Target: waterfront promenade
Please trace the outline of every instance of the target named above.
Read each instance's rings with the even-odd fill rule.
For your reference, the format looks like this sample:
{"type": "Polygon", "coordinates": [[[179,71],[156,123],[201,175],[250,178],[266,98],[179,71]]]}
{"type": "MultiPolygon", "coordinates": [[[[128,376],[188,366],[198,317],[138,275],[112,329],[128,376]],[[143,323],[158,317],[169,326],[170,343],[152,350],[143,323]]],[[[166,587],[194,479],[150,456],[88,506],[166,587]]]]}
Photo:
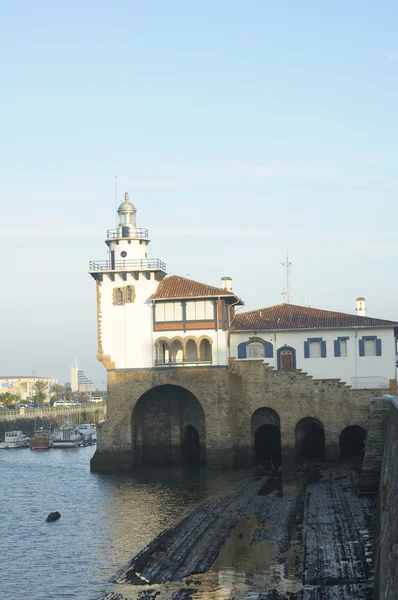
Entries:
{"type": "Polygon", "coordinates": [[[22,419],[50,418],[63,415],[89,414],[98,416],[98,421],[106,418],[106,403],[86,403],[77,405],[65,406],[27,408],[23,407],[16,410],[6,410],[0,411],[0,421],[16,421],[22,419]]]}

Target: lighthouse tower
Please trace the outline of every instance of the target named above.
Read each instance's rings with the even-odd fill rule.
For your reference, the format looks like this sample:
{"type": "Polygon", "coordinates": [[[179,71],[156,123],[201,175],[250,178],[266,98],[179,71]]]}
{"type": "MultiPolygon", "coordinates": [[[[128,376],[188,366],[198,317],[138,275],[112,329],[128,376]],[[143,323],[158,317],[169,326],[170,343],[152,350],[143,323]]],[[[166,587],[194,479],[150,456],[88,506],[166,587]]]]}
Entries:
{"type": "Polygon", "coordinates": [[[98,350],[97,358],[107,369],[152,368],[154,359],[152,338],[153,324],[153,309],[151,297],[156,290],[160,281],[166,276],[166,266],[159,258],[152,259],[147,257],[148,230],[136,227],[136,210],[127,193],[118,209],[118,228],[108,230],[106,241],[109,255],[106,261],[90,261],[89,272],[96,282],[98,350]]]}

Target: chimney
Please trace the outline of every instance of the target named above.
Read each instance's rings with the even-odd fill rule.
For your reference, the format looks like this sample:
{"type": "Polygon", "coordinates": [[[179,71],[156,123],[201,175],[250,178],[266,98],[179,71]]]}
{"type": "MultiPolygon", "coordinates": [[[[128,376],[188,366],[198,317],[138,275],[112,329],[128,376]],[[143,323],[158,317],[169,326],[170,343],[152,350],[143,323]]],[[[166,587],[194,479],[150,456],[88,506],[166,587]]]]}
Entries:
{"type": "Polygon", "coordinates": [[[358,316],[366,316],[366,303],[365,298],[361,297],[358,297],[356,300],[356,311],[358,316]]]}
{"type": "Polygon", "coordinates": [[[228,291],[232,291],[232,278],[230,277],[222,277],[221,279],[223,283],[222,286],[224,290],[228,291]]]}

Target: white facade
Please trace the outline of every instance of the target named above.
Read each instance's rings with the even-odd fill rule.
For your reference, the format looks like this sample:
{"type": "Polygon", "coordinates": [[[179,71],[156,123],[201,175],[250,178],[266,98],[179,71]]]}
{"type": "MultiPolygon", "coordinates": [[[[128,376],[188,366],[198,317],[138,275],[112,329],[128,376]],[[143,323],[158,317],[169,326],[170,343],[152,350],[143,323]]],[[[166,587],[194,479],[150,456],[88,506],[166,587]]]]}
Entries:
{"type": "Polygon", "coordinates": [[[153,368],[153,311],[151,297],[156,290],[160,281],[165,275],[165,265],[158,259],[147,259],[148,231],[136,227],[136,209],[129,201],[126,193],[125,200],[119,207],[119,226],[113,230],[108,230],[106,242],[109,249],[109,260],[90,263],[90,273],[97,282],[97,308],[98,314],[99,360],[108,367],[119,369],[130,368],[153,368]]]}
{"type": "MultiPolygon", "coordinates": [[[[300,369],[317,379],[339,379],[354,388],[389,388],[390,380],[395,380],[396,374],[396,342],[393,328],[349,328],[333,329],[277,331],[235,332],[231,333],[231,357],[238,357],[238,345],[243,342],[248,342],[250,338],[260,338],[272,344],[273,352],[273,357],[258,359],[263,360],[275,369],[280,368],[280,359],[278,365],[278,350],[288,347],[294,349],[295,359],[295,368],[300,369]],[[368,338],[377,337],[381,343],[381,355],[360,356],[359,341],[368,338]],[[319,338],[326,343],[326,357],[320,356],[305,358],[305,342],[315,338],[319,338]],[[335,356],[335,342],[338,338],[348,338],[344,345],[346,352],[346,356],[335,356]]],[[[371,343],[365,351],[372,352],[371,343]]],[[[247,358],[241,360],[251,360],[247,358]]]]}
{"type": "Polygon", "coordinates": [[[104,276],[100,289],[101,301],[101,324],[103,353],[110,356],[116,368],[148,368],[153,367],[154,354],[153,337],[152,303],[151,296],[156,290],[159,282],[155,278],[155,273],[150,271],[148,280],[145,273],[127,273],[124,281],[122,273],[116,274],[114,281],[104,276]],[[114,299],[115,290],[127,287],[133,288],[135,296],[134,302],[125,303],[121,305],[114,304],[114,299]]]}

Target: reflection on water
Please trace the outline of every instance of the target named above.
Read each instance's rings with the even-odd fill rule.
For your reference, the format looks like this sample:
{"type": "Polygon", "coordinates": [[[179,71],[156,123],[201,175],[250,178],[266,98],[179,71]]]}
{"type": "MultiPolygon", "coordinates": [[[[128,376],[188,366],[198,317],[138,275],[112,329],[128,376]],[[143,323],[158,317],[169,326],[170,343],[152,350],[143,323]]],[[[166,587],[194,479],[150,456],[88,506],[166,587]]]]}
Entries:
{"type": "Polygon", "coordinates": [[[218,496],[232,487],[236,473],[177,468],[141,469],[128,473],[103,475],[89,473],[89,462],[95,447],[41,451],[20,450],[0,451],[0,468],[1,488],[0,501],[2,560],[0,564],[0,598],[10,600],[50,600],[66,599],[93,600],[114,588],[108,582],[131,557],[166,527],[178,520],[199,503],[212,496],[218,496]],[[54,523],[44,523],[48,513],[55,510],[61,512],[61,519],[54,523]]]}
{"type": "Polygon", "coordinates": [[[201,583],[198,587],[198,591],[192,596],[192,600],[227,600],[234,597],[245,598],[257,597],[257,594],[275,588],[281,591],[291,592],[298,591],[301,587],[300,580],[292,570],[289,576],[287,567],[290,561],[290,552],[280,555],[274,552],[272,542],[266,540],[253,544],[253,538],[255,531],[262,527],[255,514],[240,520],[227,539],[211,569],[205,574],[199,576],[201,583]]]}

